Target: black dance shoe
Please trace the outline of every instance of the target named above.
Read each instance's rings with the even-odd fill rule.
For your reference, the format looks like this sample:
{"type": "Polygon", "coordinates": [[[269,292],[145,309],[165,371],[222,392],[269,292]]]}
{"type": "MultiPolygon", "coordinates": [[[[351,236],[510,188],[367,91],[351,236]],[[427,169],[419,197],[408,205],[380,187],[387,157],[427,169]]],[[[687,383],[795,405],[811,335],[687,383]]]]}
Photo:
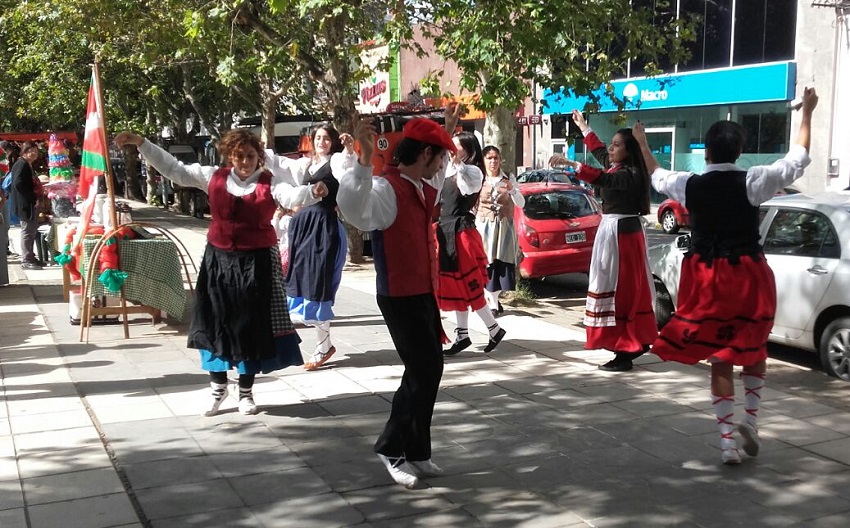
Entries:
{"type": "Polygon", "coordinates": [[[449,349],[443,351],[443,356],[453,356],[471,346],[472,343],[470,337],[466,337],[455,341],[449,349]]]}
{"type": "Polygon", "coordinates": [[[611,372],[624,372],[629,371],[633,369],[633,362],[629,359],[624,359],[619,357],[615,357],[614,359],[602,365],[597,366],[599,370],[611,372]]]}
{"type": "Polygon", "coordinates": [[[486,353],[490,352],[495,349],[499,342],[505,337],[506,331],[501,327],[496,334],[496,335],[490,338],[488,345],[484,348],[484,352],[486,353]]]}

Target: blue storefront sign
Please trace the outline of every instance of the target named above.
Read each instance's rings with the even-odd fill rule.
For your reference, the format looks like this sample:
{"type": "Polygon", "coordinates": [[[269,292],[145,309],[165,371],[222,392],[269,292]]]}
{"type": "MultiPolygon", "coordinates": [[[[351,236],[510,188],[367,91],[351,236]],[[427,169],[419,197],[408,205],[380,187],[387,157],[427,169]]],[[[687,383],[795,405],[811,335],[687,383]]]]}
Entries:
{"type": "MultiPolygon", "coordinates": [[[[740,67],[662,75],[651,78],[633,78],[612,82],[614,95],[625,102],[624,110],[647,110],[702,106],[789,101],[795,97],[796,64],[792,61],[740,67]]],[[[556,92],[546,88],[543,97],[543,114],[568,114],[574,109],[584,110],[590,99],[585,96],[577,96],[570,91],[562,89],[556,92]]],[[[601,89],[597,92],[600,96],[598,112],[612,112],[621,110],[601,89]]]]}

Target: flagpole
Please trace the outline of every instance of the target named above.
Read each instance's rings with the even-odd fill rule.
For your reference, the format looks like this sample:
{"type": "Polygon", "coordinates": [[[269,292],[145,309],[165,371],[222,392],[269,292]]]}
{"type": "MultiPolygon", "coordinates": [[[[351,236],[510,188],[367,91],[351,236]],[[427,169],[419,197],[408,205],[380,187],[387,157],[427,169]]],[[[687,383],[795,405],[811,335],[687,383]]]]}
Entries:
{"type": "Polygon", "coordinates": [[[105,176],[109,203],[109,211],[112,229],[117,229],[118,226],[113,183],[113,170],[112,170],[106,131],[106,122],[105,111],[101,89],[101,83],[99,66],[96,59],[93,65],[93,72],[96,84],[95,96],[101,121],[100,134],[106,153],[105,160],[107,172],[105,176]]]}

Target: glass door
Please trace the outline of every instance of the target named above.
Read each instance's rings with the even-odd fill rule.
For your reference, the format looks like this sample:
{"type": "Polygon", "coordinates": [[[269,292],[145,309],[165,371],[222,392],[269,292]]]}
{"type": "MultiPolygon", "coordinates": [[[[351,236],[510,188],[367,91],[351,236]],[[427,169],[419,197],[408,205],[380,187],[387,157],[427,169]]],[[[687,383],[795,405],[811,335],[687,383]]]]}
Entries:
{"type": "MultiPolygon", "coordinates": [[[[647,142],[656,159],[661,167],[670,170],[675,166],[675,148],[674,150],[676,130],[675,127],[661,127],[657,128],[646,128],[647,142]]],[[[667,196],[657,192],[651,187],[650,192],[651,203],[659,203],[667,199],[667,196]]]]}

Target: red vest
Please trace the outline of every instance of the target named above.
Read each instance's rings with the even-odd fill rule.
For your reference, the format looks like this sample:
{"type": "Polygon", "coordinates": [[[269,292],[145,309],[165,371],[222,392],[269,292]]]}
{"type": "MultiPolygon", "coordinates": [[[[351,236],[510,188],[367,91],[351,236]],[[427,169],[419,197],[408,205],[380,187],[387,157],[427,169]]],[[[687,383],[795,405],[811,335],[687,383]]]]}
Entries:
{"type": "Polygon", "coordinates": [[[276,206],[271,191],[271,173],[264,171],[260,176],[253,193],[238,197],[227,192],[226,183],[232,167],[221,167],[214,173],[209,183],[209,198],[212,221],[207,236],[209,243],[218,248],[231,251],[246,251],[277,246],[277,238],[271,222],[276,206]]]}
{"type": "Polygon", "coordinates": [[[427,294],[435,291],[434,282],[437,277],[437,265],[434,230],[432,220],[437,194],[437,190],[427,184],[423,184],[424,201],[420,196],[415,185],[408,180],[401,177],[397,167],[386,167],[384,177],[392,186],[396,196],[397,210],[396,218],[392,225],[385,230],[372,232],[372,246],[377,276],[377,293],[384,296],[399,297],[427,294]]]}

